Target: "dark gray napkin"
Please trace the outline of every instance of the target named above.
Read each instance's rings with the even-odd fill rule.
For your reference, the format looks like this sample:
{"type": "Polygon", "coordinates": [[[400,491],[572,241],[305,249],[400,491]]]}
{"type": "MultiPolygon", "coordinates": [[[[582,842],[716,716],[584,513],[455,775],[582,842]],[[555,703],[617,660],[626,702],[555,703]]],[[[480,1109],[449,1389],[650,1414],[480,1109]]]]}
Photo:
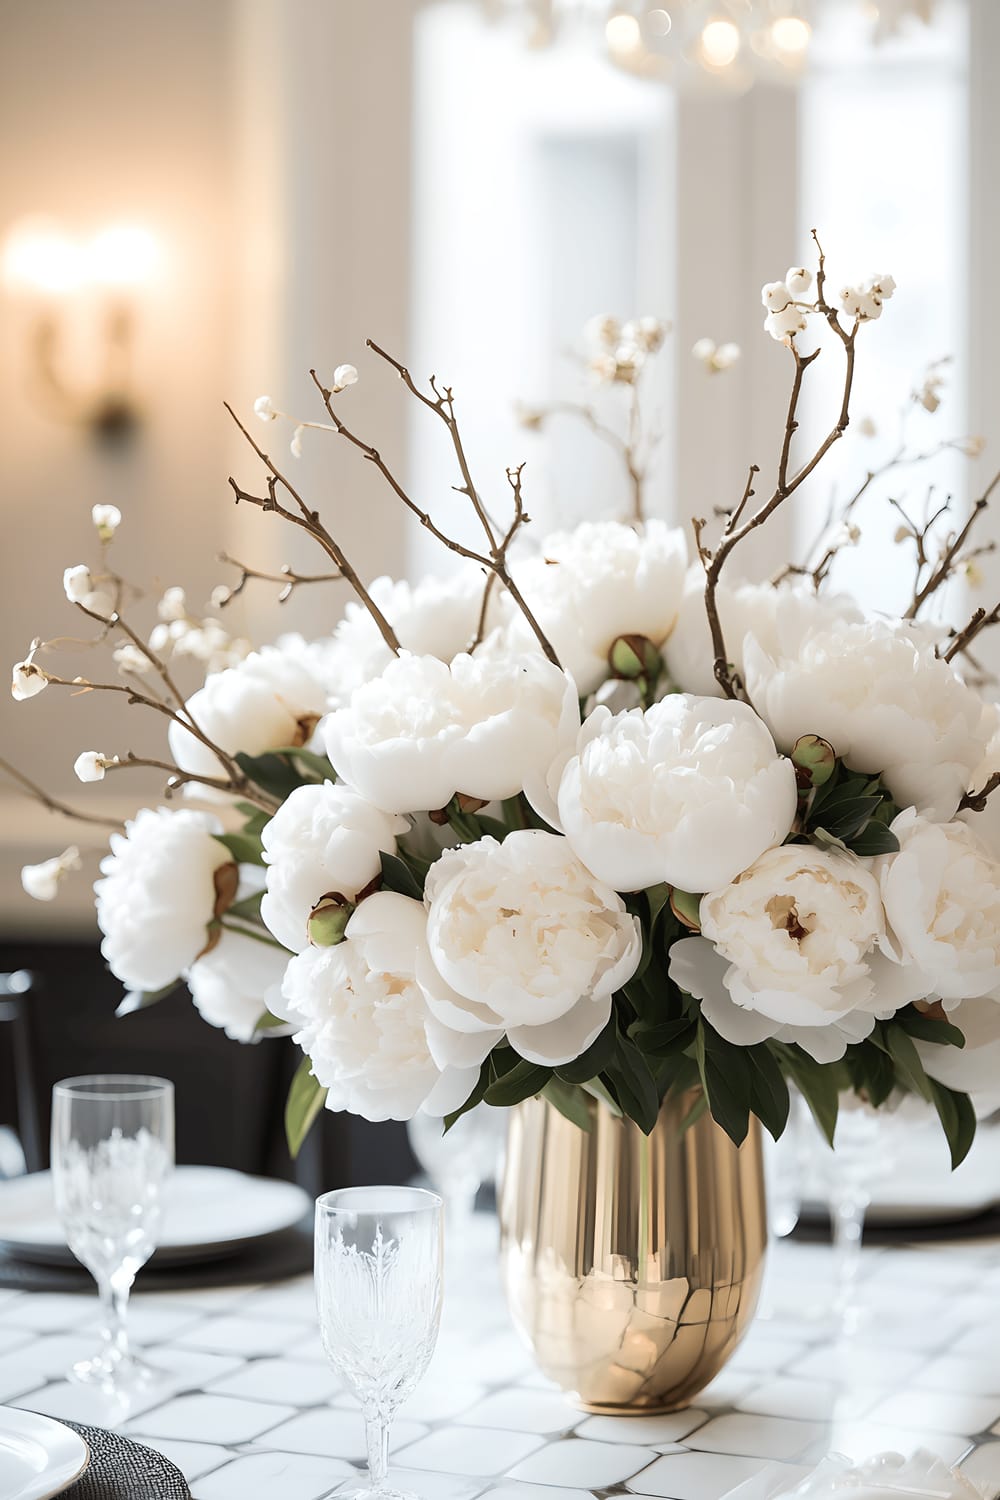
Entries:
{"type": "Polygon", "coordinates": [[[64,1492],[65,1500],[192,1500],[186,1480],[176,1466],[158,1452],[108,1430],[66,1421],[66,1426],[78,1433],[89,1446],[90,1462],[81,1477],[64,1492]]]}

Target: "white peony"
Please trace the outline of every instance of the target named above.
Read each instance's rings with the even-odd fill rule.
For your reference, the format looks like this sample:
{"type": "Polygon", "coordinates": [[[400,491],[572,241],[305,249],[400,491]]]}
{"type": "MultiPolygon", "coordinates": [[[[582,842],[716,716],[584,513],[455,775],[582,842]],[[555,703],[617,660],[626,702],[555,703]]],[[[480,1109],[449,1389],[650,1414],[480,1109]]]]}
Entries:
{"type": "Polygon", "coordinates": [[[409,829],[407,820],[374,807],[348,787],[327,782],[295,788],[261,833],[268,884],[261,906],[262,918],[277,940],[295,953],[308,946],[307,921],[313,908],[324,896],[335,893],[350,901],[381,872],[380,852],[396,853],[396,839],[409,829]]]}
{"type": "Polygon", "coordinates": [[[942,821],[952,817],[986,751],[989,735],[983,701],[905,622],[872,621],[864,624],[842,623],[809,634],[800,644],[773,656],[751,639],[745,647],[746,686],[751,701],[771,728],[779,747],[789,750],[800,735],[815,734],[829,741],[852,770],[883,775],[894,800],[942,821]]]}
{"type": "Polygon", "coordinates": [[[102,951],[112,971],[130,990],[157,991],[181,976],[205,949],[216,900],[215,871],[232,858],[213,834],[222,831],[216,819],[200,811],[145,808],[126,824],[126,834],[111,834],[111,853],[101,861],[102,878],[95,883],[97,918],[104,936],[102,951]]]}
{"type": "Polygon", "coordinates": [[[931,823],[909,808],[897,816],[891,826],[901,845],[898,853],[880,857],[875,863],[893,945],[899,960],[919,970],[925,981],[925,991],[940,997],[946,1009],[1000,989],[1000,864],[965,822],[931,823]]]}
{"type": "MultiPolygon", "coordinates": [[[[846,594],[824,595],[797,584],[739,583],[733,586],[721,581],[715,595],[729,660],[742,679],[744,672],[744,643],[751,635],[769,655],[795,653],[808,632],[830,626],[839,620],[861,621],[863,617],[858,605],[846,594]]],[[[683,594],[678,620],[663,653],[670,680],[685,692],[721,697],[722,691],[714,676],[714,653],[705,605],[705,570],[698,565],[690,570],[683,594]]]]}
{"type": "MultiPolygon", "coordinates": [[[[784,1026],[821,1028],[855,1015],[848,1032],[857,1027],[866,1036],[876,1016],[889,1014],[921,993],[920,981],[885,954],[886,928],[878,881],[858,858],[801,844],[770,849],[727,886],[703,896],[700,906],[701,932],[728,964],[722,981],[732,1004],[784,1026]]],[[[721,1033],[728,1036],[726,1015],[708,999],[704,1012],[721,1033]]]]}
{"type": "Polygon", "coordinates": [[[197,1010],[208,1024],[220,1028],[233,1040],[247,1042],[253,1040],[258,1023],[280,1000],[281,985],[290,956],[288,952],[260,939],[232,931],[225,931],[216,945],[192,965],[187,975],[187,983],[197,1010]]]}
{"type": "Polygon", "coordinates": [[[489,651],[481,656],[457,655],[450,666],[431,656],[402,655],[390,662],[381,676],[357,689],[348,707],[332,712],[319,729],[327,754],[339,775],[369,801],[389,811],[412,812],[442,809],[458,791],[485,801],[500,800],[540,784],[559,747],[579,724],[578,704],[573,680],[538,653],[509,656],[489,651]]]}
{"type": "MultiPolygon", "coordinates": [[[[608,654],[617,636],[628,634],[642,635],[660,648],[674,627],[680,605],[688,554],[683,532],[654,518],[639,529],[613,522],[585,522],[571,532],[556,533],[543,540],[540,555],[528,558],[515,569],[515,579],[538,622],[552,644],[563,667],[575,679],[581,697],[595,691],[610,674],[608,654]]],[[[512,620],[512,638],[526,646],[535,640],[522,616],[512,620]]]]}
{"type": "Polygon", "coordinates": [[[542,831],[526,830],[510,834],[501,844],[490,837],[446,852],[431,868],[426,885],[429,957],[417,971],[439,1026],[431,1032],[431,1043],[439,1062],[479,1063],[504,1033],[517,1052],[531,1062],[554,1066],[576,1059],[597,1037],[610,1019],[613,994],[635,973],[642,951],[641,930],[619,896],[577,861],[565,839],[542,831]]]}
{"type": "MultiPolygon", "coordinates": [[[[747,704],[674,693],[644,712],[636,709],[614,715],[598,707],[583,725],[574,751],[561,767],[557,760],[550,773],[549,788],[557,804],[559,824],[577,854],[597,876],[618,890],[632,891],[663,882],[694,892],[721,887],[789,833],[796,812],[797,792],[792,762],[778,755],[768,729],[747,704]]],[[[538,811],[552,815],[549,803],[539,802],[538,811]]]]}
{"type": "MultiPolygon", "coordinates": [[[[227,754],[242,752],[254,756],[278,748],[307,743],[327,704],[323,684],[293,653],[274,647],[264,647],[236,665],[210,675],[185,705],[199,728],[227,754]]],[[[182,770],[205,776],[219,776],[221,765],[213,752],[184,727],[172,722],[167,735],[173,760],[182,770]]]]}
{"type": "MultiPolygon", "coordinates": [[[[389,622],[403,650],[419,656],[432,656],[447,662],[468,649],[477,632],[485,584],[482,569],[469,563],[445,578],[427,576],[414,585],[386,577],[377,578],[368,589],[372,599],[389,622]]],[[[352,600],[332,635],[313,642],[299,642],[298,651],[325,685],[330,709],[346,705],[356,688],[380,675],[394,657],[368,610],[352,600]]],[[[503,590],[493,588],[487,618],[488,630],[500,625],[510,614],[510,600],[503,590]]],[[[282,638],[279,645],[288,643],[292,638],[282,638]]]]}
{"type": "Polygon", "coordinates": [[[426,950],[426,914],[421,903],[393,892],[380,892],[365,899],[350,918],[344,940],[333,947],[310,947],[289,961],[280,997],[273,1001],[273,1011],[296,1027],[294,1039],[310,1059],[314,1076],[328,1091],[326,1106],[332,1110],[348,1110],[371,1121],[410,1119],[421,1107],[433,1114],[445,1115],[463,1104],[478,1080],[479,1068],[439,1068],[431,1054],[426,1030],[430,1015],[424,993],[415,978],[416,965],[426,950]]]}

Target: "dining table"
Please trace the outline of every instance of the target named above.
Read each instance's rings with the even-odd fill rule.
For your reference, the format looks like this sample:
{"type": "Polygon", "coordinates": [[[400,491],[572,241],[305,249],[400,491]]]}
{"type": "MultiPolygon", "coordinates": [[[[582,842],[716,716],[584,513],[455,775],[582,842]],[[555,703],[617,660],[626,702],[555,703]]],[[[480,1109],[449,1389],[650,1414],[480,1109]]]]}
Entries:
{"type": "MultiPolygon", "coordinates": [[[[858,1461],[880,1452],[928,1450],[959,1470],[991,1500],[1000,1494],[1000,1236],[905,1240],[863,1249],[853,1285],[837,1285],[830,1246],[787,1239],[773,1243],[757,1316],[728,1364],[689,1407],[639,1417],[587,1414],[545,1376],[512,1325],[500,1284],[496,1220],[481,1212],[447,1240],[444,1307],[439,1342],[429,1369],[394,1419],[390,1482],[424,1500],[589,1500],[589,1496],[657,1497],[661,1500],[720,1500],[756,1479],[771,1492],[790,1490],[831,1451],[858,1461]]],[[[112,1411],[104,1394],[66,1379],[74,1359],[91,1352],[99,1322],[96,1296],[64,1292],[0,1290],[0,1402],[78,1423],[109,1426],[166,1456],[184,1473],[195,1500],[312,1500],[363,1475],[365,1432],[359,1405],[327,1361],[318,1333],[312,1279],[305,1274],[281,1282],[144,1292],[140,1272],[130,1310],[131,1339],[158,1375],[127,1410],[112,1411]]]]}

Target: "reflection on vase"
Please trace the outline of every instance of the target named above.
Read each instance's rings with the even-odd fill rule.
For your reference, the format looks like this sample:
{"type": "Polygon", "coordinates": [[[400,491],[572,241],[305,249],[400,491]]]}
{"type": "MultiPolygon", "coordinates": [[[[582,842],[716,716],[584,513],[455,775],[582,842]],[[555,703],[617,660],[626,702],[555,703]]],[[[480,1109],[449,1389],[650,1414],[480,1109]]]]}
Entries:
{"type": "Polygon", "coordinates": [[[667,1411],[687,1405],[728,1361],[752,1318],[763,1275],[767,1230],[760,1134],[755,1119],[744,1145],[737,1149],[706,1112],[685,1129],[680,1127],[698,1095],[689,1094],[665,1104],[651,1136],[593,1102],[591,1131],[581,1131],[542,1099],[529,1100],[512,1110],[506,1170],[500,1204],[503,1274],[514,1324],[532,1347],[541,1370],[589,1410],[622,1414],[667,1411]]]}

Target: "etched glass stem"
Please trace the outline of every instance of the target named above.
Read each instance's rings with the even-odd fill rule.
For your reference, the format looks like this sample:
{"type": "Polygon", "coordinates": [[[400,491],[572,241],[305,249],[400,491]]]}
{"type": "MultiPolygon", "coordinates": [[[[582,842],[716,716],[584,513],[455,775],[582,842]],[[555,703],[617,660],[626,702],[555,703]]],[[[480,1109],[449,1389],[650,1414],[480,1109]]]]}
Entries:
{"type": "Polygon", "coordinates": [[[132,1280],[113,1275],[99,1281],[98,1287],[103,1313],[103,1334],[109,1359],[117,1363],[129,1359],[129,1349],[127,1327],[127,1312],[132,1280]]]}
{"type": "Polygon", "coordinates": [[[365,1415],[367,1449],[371,1491],[374,1496],[380,1496],[386,1491],[388,1474],[389,1442],[391,1414],[381,1407],[372,1407],[365,1415]]]}

